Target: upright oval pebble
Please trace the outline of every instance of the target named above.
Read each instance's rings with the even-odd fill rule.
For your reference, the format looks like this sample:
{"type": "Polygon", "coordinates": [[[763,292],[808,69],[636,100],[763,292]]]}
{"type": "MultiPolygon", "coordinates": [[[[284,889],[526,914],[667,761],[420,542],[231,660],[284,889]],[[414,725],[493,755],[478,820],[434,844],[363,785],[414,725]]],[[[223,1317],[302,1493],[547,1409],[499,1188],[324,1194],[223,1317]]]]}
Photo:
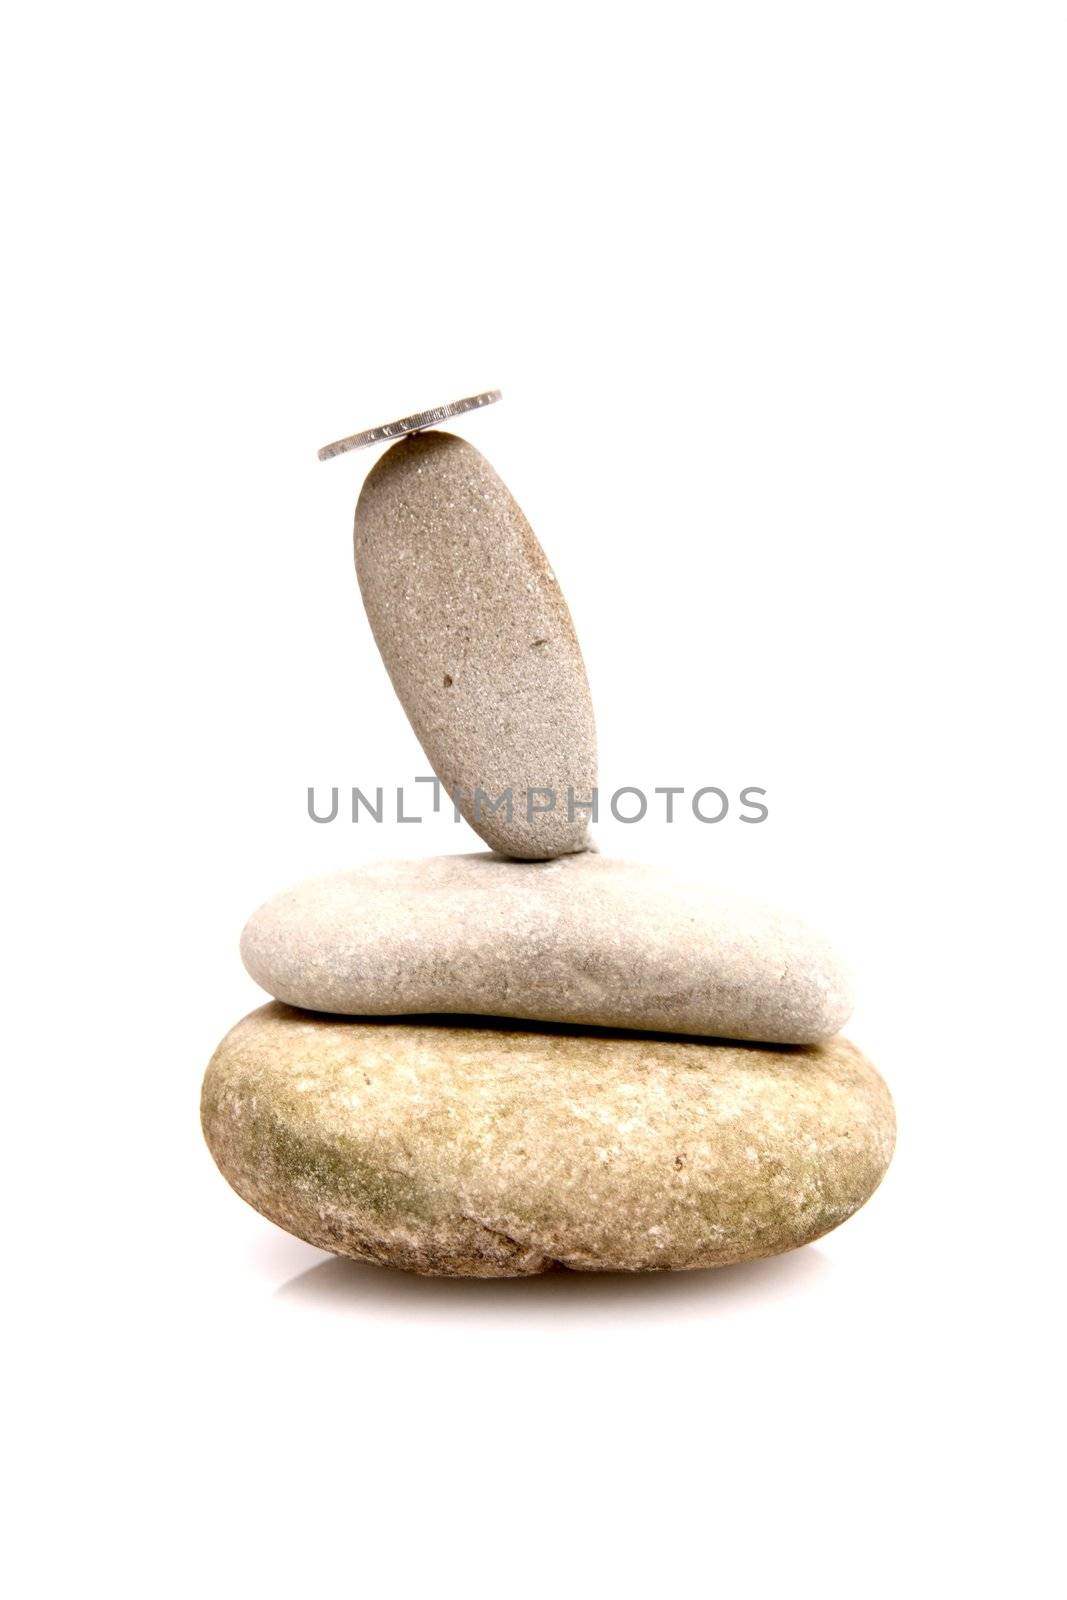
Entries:
{"type": "Polygon", "coordinates": [[[434,771],[474,830],[497,852],[522,859],[547,859],[582,850],[587,843],[588,803],[597,780],[595,727],[587,678],[570,614],[551,568],[523,513],[495,471],[472,445],[448,433],[428,432],[402,439],[386,453],[367,476],[355,514],[355,563],[366,612],[393,685],[434,771]]]}

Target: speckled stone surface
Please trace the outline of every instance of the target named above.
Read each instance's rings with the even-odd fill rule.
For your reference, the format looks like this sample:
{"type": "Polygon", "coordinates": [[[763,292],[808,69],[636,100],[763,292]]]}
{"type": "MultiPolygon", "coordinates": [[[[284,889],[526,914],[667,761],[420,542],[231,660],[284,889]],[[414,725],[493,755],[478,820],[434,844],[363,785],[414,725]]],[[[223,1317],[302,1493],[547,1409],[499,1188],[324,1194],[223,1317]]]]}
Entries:
{"type": "Polygon", "coordinates": [[[546,859],[584,848],[589,814],[576,808],[573,822],[567,815],[568,788],[577,802],[589,799],[596,784],[596,740],[592,707],[583,661],[569,612],[547,560],[522,512],[494,470],[472,445],[450,434],[430,432],[403,439],[385,454],[366,478],[355,515],[355,566],[368,617],[390,677],[432,767],[477,833],[496,851],[519,858],[546,859]],[[488,809],[511,789],[512,815],[488,809]],[[480,820],[475,813],[477,790],[483,791],[480,820]],[[550,804],[545,789],[555,795],[555,810],[540,811],[550,804]]]}
{"type": "Polygon", "coordinates": [[[653,866],[586,853],[548,862],[518,863],[487,854],[383,862],[308,882],[269,901],[252,916],[242,935],[241,952],[248,971],[271,996],[308,1009],[354,1015],[448,1012],[649,1029],[781,1043],[812,1043],[836,1033],[852,1011],[849,975],[826,942],[796,918],[653,866]]]}
{"type": "Polygon", "coordinates": [[[214,1158],[235,1191],[270,1220],[320,1248],[428,1274],[492,1277],[532,1275],[558,1266],[587,1271],[642,1271],[717,1266],[779,1253],[816,1239],[850,1217],[875,1190],[892,1156],[895,1128],[892,1100],[882,1079],[856,1048],[841,1037],[824,1046],[792,1050],[632,1035],[428,1022],[363,1022],[316,1018],[273,1002],[248,1016],[225,1037],[209,1065],[203,1087],[201,1121],[214,1158]]]}

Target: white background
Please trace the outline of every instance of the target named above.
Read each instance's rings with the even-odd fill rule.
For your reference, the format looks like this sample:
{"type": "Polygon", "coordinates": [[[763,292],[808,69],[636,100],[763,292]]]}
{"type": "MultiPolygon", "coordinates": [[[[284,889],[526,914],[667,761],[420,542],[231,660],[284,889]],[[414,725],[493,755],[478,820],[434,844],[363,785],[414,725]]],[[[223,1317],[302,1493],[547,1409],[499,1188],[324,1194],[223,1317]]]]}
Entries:
{"type": "Polygon", "coordinates": [[[1060,722],[1065,391],[1064,11],[1036,4],[393,5],[39,5],[11,11],[2,40],[5,646],[8,701],[5,1074],[8,1438],[16,1502],[13,1595],[641,1595],[709,1587],[723,1596],[1054,1593],[1063,1112],[1060,722]],[[236,937],[255,904],[300,877],[380,855],[476,848],[447,818],[400,829],[307,820],[306,786],[400,783],[427,769],[375,652],[351,570],[351,508],[373,454],[318,464],[318,444],[409,410],[498,384],[505,402],[457,426],[500,470],[537,528],[573,608],[596,701],[603,782],[767,787],[767,824],[602,826],[601,848],[673,859],[768,893],[830,925],[861,970],[861,1003],[849,1028],[896,1093],[900,1148],[882,1190],[842,1231],[795,1255],[718,1274],[466,1284],[421,1281],[332,1260],[265,1223],[225,1187],[198,1133],[198,1080],[216,1041],[262,997],[239,966],[236,937]]]}

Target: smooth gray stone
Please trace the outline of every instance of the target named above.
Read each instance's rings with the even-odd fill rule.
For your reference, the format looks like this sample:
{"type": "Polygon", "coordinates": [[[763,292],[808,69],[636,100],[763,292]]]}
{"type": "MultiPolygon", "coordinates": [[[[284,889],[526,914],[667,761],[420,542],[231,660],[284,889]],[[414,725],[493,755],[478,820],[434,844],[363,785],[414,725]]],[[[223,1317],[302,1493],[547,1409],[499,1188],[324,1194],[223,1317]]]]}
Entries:
{"type": "Polygon", "coordinates": [[[274,898],[252,915],[241,937],[241,955],[251,976],[273,997],[302,1008],[351,1015],[450,1013],[502,1016],[797,1044],[813,1043],[838,1031],[853,1006],[848,975],[825,941],[791,916],[659,868],[585,852],[549,862],[521,863],[486,854],[382,862],[305,883],[274,898]]]}
{"type": "Polygon", "coordinates": [[[590,799],[597,780],[595,725],[585,670],[570,614],[548,562],[520,508],[488,462],[466,440],[431,431],[404,439],[392,447],[369,473],[357,504],[354,535],[356,571],[368,618],[396,692],[434,771],[477,833],[496,851],[522,859],[547,859],[585,848],[590,814],[577,806],[590,799]],[[573,796],[574,821],[568,815],[568,792],[573,796]]]}
{"type": "Polygon", "coordinates": [[[876,1189],[892,1156],[896,1126],[890,1093],[872,1065],[845,1039],[799,1050],[483,1024],[479,1027],[317,1019],[272,1003],[247,1017],[223,1039],[207,1070],[202,1095],[203,1130],[216,1163],[239,1195],[277,1224],[322,1249],[428,1274],[477,1277],[528,1276],[561,1266],[576,1270],[636,1272],[718,1266],[772,1255],[814,1240],[845,1221],[876,1189]]]}

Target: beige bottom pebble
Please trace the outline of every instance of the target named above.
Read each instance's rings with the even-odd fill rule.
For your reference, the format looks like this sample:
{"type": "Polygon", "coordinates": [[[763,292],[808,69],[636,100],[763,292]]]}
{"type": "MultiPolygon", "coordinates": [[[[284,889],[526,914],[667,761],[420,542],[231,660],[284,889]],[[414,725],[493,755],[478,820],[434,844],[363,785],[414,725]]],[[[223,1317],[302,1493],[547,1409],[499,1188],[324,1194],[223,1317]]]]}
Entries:
{"type": "Polygon", "coordinates": [[[274,1002],[248,1015],[221,1042],[206,1072],[202,1100],[203,1131],[216,1162],[237,1193],[278,1225],[322,1249],[428,1274],[487,1277],[532,1275],[556,1268],[631,1272],[717,1266],[773,1255],[815,1240],[847,1219],[870,1197],[889,1165],[896,1133],[892,1100],[880,1076],[853,1045],[839,1037],[819,1046],[789,1048],[490,1022],[354,1021],[314,1016],[274,1002]]]}

